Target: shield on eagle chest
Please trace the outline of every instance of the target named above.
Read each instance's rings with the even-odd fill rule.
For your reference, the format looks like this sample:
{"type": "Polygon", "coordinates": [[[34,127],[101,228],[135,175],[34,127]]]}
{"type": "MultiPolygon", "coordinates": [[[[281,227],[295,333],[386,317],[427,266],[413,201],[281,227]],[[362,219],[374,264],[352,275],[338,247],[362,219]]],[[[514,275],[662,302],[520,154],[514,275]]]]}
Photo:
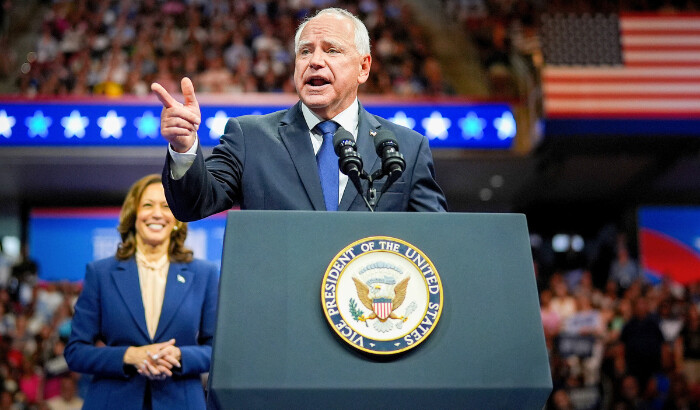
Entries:
{"type": "Polygon", "coordinates": [[[375,313],[379,319],[384,320],[388,318],[391,313],[393,309],[393,303],[392,299],[384,298],[377,299],[373,299],[373,309],[375,313]]]}

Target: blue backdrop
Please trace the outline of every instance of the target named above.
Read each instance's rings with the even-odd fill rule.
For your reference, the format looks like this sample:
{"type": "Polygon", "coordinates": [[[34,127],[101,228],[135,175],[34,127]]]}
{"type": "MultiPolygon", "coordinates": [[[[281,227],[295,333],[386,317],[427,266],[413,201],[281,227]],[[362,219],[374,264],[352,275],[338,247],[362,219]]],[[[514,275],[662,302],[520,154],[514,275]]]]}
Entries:
{"type": "MultiPolygon", "coordinates": [[[[85,272],[85,265],[91,261],[115,255],[120,238],[117,228],[119,216],[119,208],[78,208],[56,209],[36,209],[31,212],[29,223],[29,240],[32,257],[39,263],[39,280],[52,281],[64,280],[75,281],[82,280],[85,272]]],[[[199,221],[189,223],[186,245],[193,250],[195,258],[206,259],[220,266],[225,226],[225,213],[220,213],[199,221]]]]}
{"type": "MultiPolygon", "coordinates": [[[[165,146],[164,141],[159,134],[161,105],[125,101],[42,101],[34,102],[19,100],[15,101],[0,101],[0,146],[165,146]]],[[[368,111],[415,130],[429,138],[432,148],[508,149],[512,147],[517,128],[511,106],[501,103],[423,103],[409,104],[401,103],[366,105],[368,111]]],[[[223,132],[227,117],[268,113],[287,108],[289,106],[259,105],[202,105],[202,124],[199,135],[203,145],[215,145],[223,132]]]]}

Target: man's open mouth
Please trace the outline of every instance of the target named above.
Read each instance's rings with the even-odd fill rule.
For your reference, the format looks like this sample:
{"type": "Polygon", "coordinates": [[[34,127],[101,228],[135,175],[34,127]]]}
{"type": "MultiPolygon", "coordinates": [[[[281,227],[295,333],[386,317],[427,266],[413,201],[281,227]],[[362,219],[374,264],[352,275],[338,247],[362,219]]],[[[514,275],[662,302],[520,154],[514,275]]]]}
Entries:
{"type": "Polygon", "coordinates": [[[319,77],[310,77],[306,82],[306,84],[313,86],[321,86],[331,83],[327,79],[319,77]]]}

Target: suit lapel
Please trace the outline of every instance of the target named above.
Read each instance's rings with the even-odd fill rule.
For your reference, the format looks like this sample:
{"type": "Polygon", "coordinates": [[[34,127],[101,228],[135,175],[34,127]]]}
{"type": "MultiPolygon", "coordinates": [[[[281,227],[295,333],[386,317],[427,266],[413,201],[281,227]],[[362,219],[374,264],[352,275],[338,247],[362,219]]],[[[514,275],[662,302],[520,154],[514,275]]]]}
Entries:
{"type": "MultiPolygon", "coordinates": [[[[358,153],[363,161],[363,167],[366,172],[370,174],[380,167],[380,162],[375,150],[373,136],[369,133],[379,131],[381,124],[370,113],[366,111],[360,103],[359,106],[359,117],[358,132],[356,144],[358,153]]],[[[344,211],[349,210],[356,197],[359,195],[352,182],[349,180],[339,206],[339,210],[344,211]]],[[[367,187],[367,181],[362,179],[363,194],[367,187]]]]}
{"type": "Polygon", "coordinates": [[[168,273],[163,303],[157,329],[153,341],[159,340],[175,316],[178,310],[182,304],[193,282],[193,272],[190,271],[185,264],[171,262],[168,273]]]}
{"type": "Polygon", "coordinates": [[[310,200],[315,210],[325,210],[325,205],[318,172],[318,168],[309,135],[310,130],[308,128],[302,114],[299,102],[286,113],[279,127],[279,134],[289,153],[299,176],[310,200]]]}
{"type": "Polygon", "coordinates": [[[120,295],[128,309],[138,328],[146,339],[150,340],[145,319],[145,314],[140,286],[137,266],[134,257],[126,261],[120,261],[116,269],[111,272],[112,278],[120,295]]]}

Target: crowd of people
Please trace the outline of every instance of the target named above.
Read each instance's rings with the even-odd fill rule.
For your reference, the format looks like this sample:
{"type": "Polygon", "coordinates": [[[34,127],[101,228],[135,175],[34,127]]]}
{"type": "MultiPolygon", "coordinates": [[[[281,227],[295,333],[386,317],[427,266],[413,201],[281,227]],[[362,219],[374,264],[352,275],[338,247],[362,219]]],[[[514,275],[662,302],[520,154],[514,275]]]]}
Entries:
{"type": "Polygon", "coordinates": [[[451,91],[442,77],[440,65],[431,52],[427,37],[407,6],[398,0],[320,1],[217,0],[213,1],[109,0],[95,1],[54,1],[44,17],[40,33],[36,33],[36,50],[29,54],[18,80],[18,92],[26,96],[144,95],[150,92],[150,83],[157,82],[170,92],[179,91],[179,79],[187,75],[192,79],[197,92],[237,94],[255,92],[295,92],[292,77],[294,63],[293,32],[302,20],[319,8],[334,6],[345,8],[362,18],[370,33],[373,49],[372,75],[360,92],[387,95],[414,96],[442,95],[451,91]]]}
{"type": "Polygon", "coordinates": [[[83,403],[79,390],[87,379],[81,380],[79,374],[70,371],[63,355],[64,348],[70,335],[74,304],[80,292],[80,284],[67,282],[55,283],[49,282],[39,283],[38,277],[39,267],[26,252],[14,263],[0,252],[0,328],[0,409],[20,410],[25,409],[80,409],[83,403]]]}
{"type": "MultiPolygon", "coordinates": [[[[360,92],[402,96],[428,96],[452,94],[454,90],[443,78],[441,66],[431,51],[430,39],[407,5],[400,0],[310,0],[276,1],[263,0],[165,1],[104,0],[97,2],[79,1],[52,1],[36,34],[36,50],[29,54],[17,80],[18,92],[26,96],[143,95],[149,93],[151,81],[163,84],[167,91],[176,91],[179,77],[192,77],[196,91],[218,93],[295,92],[291,77],[293,69],[293,33],[299,22],[319,8],[334,6],[345,8],[362,18],[369,30],[373,47],[372,75],[360,92]]],[[[516,97],[524,92],[519,84],[523,77],[536,84],[538,71],[544,63],[538,31],[540,16],[544,13],[617,13],[627,11],[651,11],[674,12],[700,9],[700,4],[693,0],[564,1],[512,0],[441,0],[444,14],[462,26],[475,44],[488,81],[491,95],[499,97],[516,97]]],[[[12,37],[2,30],[0,42],[12,49],[12,37]]],[[[8,70],[11,62],[3,57],[0,72],[8,70]]],[[[5,5],[3,19],[10,14],[5,5]]]]}
{"type": "MultiPolygon", "coordinates": [[[[700,409],[700,282],[682,286],[669,280],[653,281],[642,273],[628,241],[621,234],[609,259],[603,251],[596,255],[608,265],[604,277],[589,268],[601,262],[586,257],[568,258],[566,263],[551,261],[533,246],[533,254],[540,298],[542,324],[550,360],[553,388],[546,408],[559,410],[572,409],[700,409]]],[[[69,370],[62,353],[70,333],[74,306],[81,289],[80,283],[39,282],[37,274],[41,268],[26,255],[13,265],[3,265],[9,271],[0,288],[0,409],[56,409],[79,408],[89,377],[69,370]]]]}
{"type": "MultiPolygon", "coordinates": [[[[642,409],[698,409],[700,401],[700,368],[697,364],[700,357],[700,287],[698,283],[682,285],[665,278],[655,278],[644,275],[632,254],[629,242],[621,235],[616,242],[609,266],[602,278],[593,276],[590,268],[599,261],[582,261],[557,268],[547,274],[538,276],[542,324],[549,354],[553,388],[547,408],[559,410],[570,409],[611,409],[615,410],[642,409]]],[[[535,264],[539,266],[536,251],[535,264]]],[[[605,252],[598,254],[603,259],[605,252]]]]}

